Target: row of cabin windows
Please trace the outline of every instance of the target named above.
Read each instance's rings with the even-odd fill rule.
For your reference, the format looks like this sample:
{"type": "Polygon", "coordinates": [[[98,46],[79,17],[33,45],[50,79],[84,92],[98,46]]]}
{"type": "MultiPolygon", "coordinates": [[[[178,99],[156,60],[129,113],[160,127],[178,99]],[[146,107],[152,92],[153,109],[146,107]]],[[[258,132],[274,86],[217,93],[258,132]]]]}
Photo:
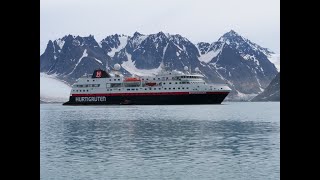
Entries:
{"type": "Polygon", "coordinates": [[[71,90],[74,92],[89,92],[89,90],[71,90]]]}
{"type": "Polygon", "coordinates": [[[100,84],[88,84],[84,85],[75,85],[75,87],[80,87],[78,88],[87,87],[100,87],[100,84]]]}
{"type": "MultiPolygon", "coordinates": [[[[89,90],[71,90],[74,92],[89,92],[89,90]]],[[[127,89],[127,91],[133,90],[131,91],[137,90],[137,91],[140,89],[127,89]]],[[[181,89],[185,89],[184,87],[180,88],[180,87],[177,88],[179,91],[181,89]]],[[[112,91],[112,89],[107,89],[107,91],[112,91]]],[[[157,88],[153,88],[153,90],[157,90],[157,88]]],[[[148,90],[148,88],[145,88],[145,90],[148,90]]],[[[152,90],[152,88],[149,88],[149,90],[152,90]]],[[[158,90],[161,90],[161,88],[158,88],[158,90]]],[[[165,88],[164,89],[164,90],[168,90],[167,89],[167,88],[165,88]]],[[[176,88],[172,88],[173,90],[175,90],[176,88]]],[[[186,87],[186,89],[188,89],[190,88],[186,87]]],[[[172,89],[170,88],[168,88],[168,89],[170,90],[172,89]]],[[[121,91],[121,89],[117,89],[120,91],[121,91]]],[[[222,89],[224,88],[219,88],[222,89]]],[[[214,89],[216,89],[215,87],[214,89]]]]}
{"type": "MultiPolygon", "coordinates": [[[[190,84],[190,82],[178,82],[180,83],[176,82],[174,83],[177,84],[190,84]]],[[[166,84],[164,81],[163,84],[166,84]]],[[[170,81],[169,84],[172,84],[170,81]]]]}
{"type": "MultiPolygon", "coordinates": [[[[172,90],[179,89],[177,90],[184,89],[185,89],[184,87],[180,88],[180,87],[176,88],[164,88],[164,90],[170,89],[168,90],[174,89],[172,90]]],[[[130,91],[136,91],[134,90],[138,91],[139,89],[138,88],[134,89],[135,88],[129,89],[129,88],[125,90],[130,91]]],[[[152,88],[154,89],[150,88],[144,88],[144,90],[149,90],[147,89],[152,90],[157,90],[157,88],[152,88]]],[[[107,91],[112,91],[112,89],[107,89],[107,91]]],[[[161,90],[163,88],[158,88],[158,90],[161,90]]],[[[190,88],[186,87],[186,89],[188,89],[190,88]]],[[[121,89],[117,89],[120,91],[121,91],[121,89]]]]}
{"type": "MultiPolygon", "coordinates": [[[[120,79],[113,79],[115,81],[120,81],[120,79]]],[[[108,79],[110,80],[108,81],[112,81],[112,79],[108,79]]],[[[89,80],[86,81],[89,82],[89,80]]],[[[93,81],[95,81],[94,79],[93,81]]]]}
{"type": "Polygon", "coordinates": [[[202,77],[190,76],[181,76],[181,78],[187,78],[198,79],[202,77]]]}

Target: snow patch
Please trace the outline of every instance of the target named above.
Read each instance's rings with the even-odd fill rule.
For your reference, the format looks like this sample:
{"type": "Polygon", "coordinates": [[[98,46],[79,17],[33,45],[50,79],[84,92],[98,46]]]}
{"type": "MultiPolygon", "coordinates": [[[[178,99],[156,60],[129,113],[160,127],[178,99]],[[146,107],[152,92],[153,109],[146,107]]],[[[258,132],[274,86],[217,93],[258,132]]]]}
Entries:
{"type": "Polygon", "coordinates": [[[62,49],[65,43],[66,42],[60,39],[59,39],[55,41],[57,42],[57,44],[60,48],[61,49],[62,49]]]}
{"type": "Polygon", "coordinates": [[[268,58],[270,61],[271,62],[276,66],[278,73],[280,70],[280,54],[270,54],[268,57],[268,58]]]}
{"type": "Polygon", "coordinates": [[[95,58],[94,57],[95,60],[101,64],[103,63],[99,60],[95,58]]]}
{"type": "Polygon", "coordinates": [[[131,55],[126,52],[126,53],[128,60],[128,61],[123,62],[121,65],[123,68],[132,74],[134,74],[140,76],[152,76],[159,73],[160,72],[162,68],[161,67],[161,63],[160,66],[158,68],[152,69],[147,69],[149,70],[144,69],[140,69],[136,68],[135,63],[132,61],[131,56],[131,55]]]}
{"type": "Polygon", "coordinates": [[[221,52],[221,49],[219,49],[215,51],[209,51],[208,53],[201,55],[200,54],[199,61],[206,63],[208,63],[221,52]]]}
{"type": "Polygon", "coordinates": [[[239,101],[237,100],[242,101],[248,101],[252,99],[253,98],[259,94],[251,93],[253,94],[246,94],[242,93],[237,90],[236,89],[237,94],[238,95],[231,100],[234,100],[239,101]]]}
{"type": "Polygon", "coordinates": [[[259,79],[256,77],[257,81],[259,85],[260,91],[263,92],[264,90],[261,86],[259,79]]]}
{"type": "Polygon", "coordinates": [[[119,45],[117,48],[112,48],[110,52],[108,52],[108,54],[111,58],[112,57],[114,56],[116,52],[118,52],[122,49],[127,45],[128,39],[126,36],[123,36],[119,37],[120,44],[119,45]]]}
{"type": "Polygon", "coordinates": [[[87,50],[88,49],[85,49],[82,56],[77,63],[74,68],[68,75],[72,74],[78,65],[84,57],[88,57],[87,50]]]}
{"type": "Polygon", "coordinates": [[[67,84],[58,79],[53,75],[48,75],[44,73],[40,73],[40,100],[46,102],[64,102],[68,101],[71,90],[71,87],[67,84]]]}
{"type": "Polygon", "coordinates": [[[162,59],[164,59],[164,57],[167,47],[169,43],[167,43],[163,50],[163,54],[162,59]]]}

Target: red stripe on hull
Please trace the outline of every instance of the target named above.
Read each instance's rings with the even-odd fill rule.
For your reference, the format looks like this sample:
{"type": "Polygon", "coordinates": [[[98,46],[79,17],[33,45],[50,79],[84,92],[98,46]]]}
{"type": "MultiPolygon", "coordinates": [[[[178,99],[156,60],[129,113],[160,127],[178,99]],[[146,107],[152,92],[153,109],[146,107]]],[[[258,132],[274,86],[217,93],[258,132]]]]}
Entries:
{"type": "Polygon", "coordinates": [[[159,93],[111,93],[107,94],[103,93],[95,94],[73,94],[70,96],[79,97],[83,96],[87,97],[102,96],[149,96],[166,95],[186,95],[193,94],[193,95],[197,94],[201,95],[202,94],[227,94],[230,92],[207,92],[203,93],[197,92],[190,92],[192,93],[186,92],[161,92],[159,93]]]}

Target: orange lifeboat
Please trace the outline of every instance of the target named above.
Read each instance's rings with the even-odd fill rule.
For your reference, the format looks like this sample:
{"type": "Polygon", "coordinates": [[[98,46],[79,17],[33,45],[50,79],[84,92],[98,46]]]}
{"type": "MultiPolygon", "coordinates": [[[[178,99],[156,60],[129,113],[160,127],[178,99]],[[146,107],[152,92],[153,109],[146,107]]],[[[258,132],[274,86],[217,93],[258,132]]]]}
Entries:
{"type": "Polygon", "coordinates": [[[140,80],[140,78],[136,77],[127,77],[123,80],[126,82],[139,82],[140,80]]]}

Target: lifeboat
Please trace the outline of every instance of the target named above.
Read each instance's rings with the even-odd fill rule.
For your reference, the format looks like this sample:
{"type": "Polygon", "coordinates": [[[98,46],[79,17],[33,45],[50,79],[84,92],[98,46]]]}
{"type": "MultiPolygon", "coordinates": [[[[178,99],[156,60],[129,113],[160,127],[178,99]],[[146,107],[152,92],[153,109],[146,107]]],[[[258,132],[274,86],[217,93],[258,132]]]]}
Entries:
{"type": "Polygon", "coordinates": [[[154,82],[149,82],[147,83],[146,84],[146,85],[151,86],[153,86],[157,84],[154,82]]]}
{"type": "Polygon", "coordinates": [[[126,77],[124,80],[124,82],[139,82],[140,80],[140,78],[136,77],[126,77]]]}

